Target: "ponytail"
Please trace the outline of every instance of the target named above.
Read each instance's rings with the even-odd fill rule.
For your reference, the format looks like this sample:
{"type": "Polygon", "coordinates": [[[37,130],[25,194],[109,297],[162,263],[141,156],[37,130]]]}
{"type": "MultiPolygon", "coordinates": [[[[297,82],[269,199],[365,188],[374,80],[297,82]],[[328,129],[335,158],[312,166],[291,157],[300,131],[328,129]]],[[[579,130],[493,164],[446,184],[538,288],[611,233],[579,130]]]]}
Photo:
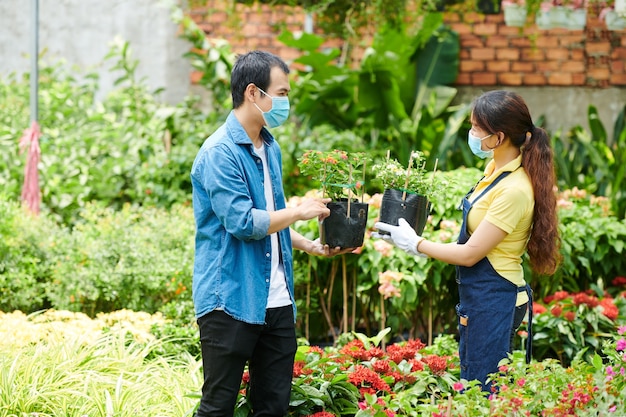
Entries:
{"type": "Polygon", "coordinates": [[[553,153],[546,130],[533,126],[527,134],[522,149],[522,165],[530,179],[533,189],[535,202],[532,229],[527,247],[531,268],[539,274],[549,275],[554,273],[560,260],[560,239],[558,231],[558,223],[556,201],[556,178],[553,159],[553,153]]]}

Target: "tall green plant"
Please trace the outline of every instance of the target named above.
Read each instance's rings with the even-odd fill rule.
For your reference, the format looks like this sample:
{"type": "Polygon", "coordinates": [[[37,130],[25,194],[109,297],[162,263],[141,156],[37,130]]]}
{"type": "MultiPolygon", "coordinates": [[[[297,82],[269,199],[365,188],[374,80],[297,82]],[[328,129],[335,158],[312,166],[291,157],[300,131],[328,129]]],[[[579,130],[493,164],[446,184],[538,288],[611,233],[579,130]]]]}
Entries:
{"type": "Polygon", "coordinates": [[[624,218],[626,214],[626,104],[622,109],[615,121],[612,138],[608,136],[606,129],[599,117],[596,107],[592,105],[588,109],[589,132],[580,126],[575,126],[565,134],[558,132],[553,136],[553,146],[555,150],[555,160],[557,168],[557,177],[562,188],[571,188],[576,187],[587,190],[596,195],[609,197],[612,208],[617,217],[624,218]]]}

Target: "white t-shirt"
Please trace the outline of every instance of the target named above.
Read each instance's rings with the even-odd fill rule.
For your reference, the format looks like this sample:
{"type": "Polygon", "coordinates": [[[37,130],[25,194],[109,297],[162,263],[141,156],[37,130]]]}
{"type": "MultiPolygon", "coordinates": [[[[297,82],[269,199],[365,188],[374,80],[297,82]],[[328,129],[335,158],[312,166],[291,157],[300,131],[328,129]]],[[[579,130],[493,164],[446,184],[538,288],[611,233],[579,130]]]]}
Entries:
{"type": "MultiPolygon", "coordinates": [[[[287,287],[285,277],[282,257],[280,255],[280,250],[278,233],[274,233],[270,235],[271,239],[271,274],[269,294],[266,308],[273,308],[286,306],[292,304],[287,287]]],[[[275,211],[275,203],[273,195],[273,191],[269,173],[269,169],[264,144],[260,148],[254,147],[255,151],[262,161],[264,173],[264,189],[266,201],[267,211],[275,211]]]]}

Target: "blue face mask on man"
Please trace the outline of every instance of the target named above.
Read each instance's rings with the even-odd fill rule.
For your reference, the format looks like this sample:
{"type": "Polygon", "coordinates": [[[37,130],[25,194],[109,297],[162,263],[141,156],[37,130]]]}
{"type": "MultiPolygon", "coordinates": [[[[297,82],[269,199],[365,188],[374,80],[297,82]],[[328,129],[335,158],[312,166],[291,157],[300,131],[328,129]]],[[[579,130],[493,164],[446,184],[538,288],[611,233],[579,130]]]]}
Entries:
{"type": "Polygon", "coordinates": [[[473,154],[482,159],[489,158],[493,157],[493,150],[486,151],[482,150],[482,141],[494,135],[490,134],[482,138],[479,138],[471,134],[471,132],[468,132],[468,144],[473,154]]]}
{"type": "Polygon", "coordinates": [[[290,105],[288,97],[273,97],[268,94],[264,91],[258,87],[257,87],[261,92],[272,99],[272,107],[269,111],[265,112],[260,109],[255,103],[253,103],[262,114],[267,126],[270,128],[273,128],[282,125],[288,118],[290,109],[290,105]]]}

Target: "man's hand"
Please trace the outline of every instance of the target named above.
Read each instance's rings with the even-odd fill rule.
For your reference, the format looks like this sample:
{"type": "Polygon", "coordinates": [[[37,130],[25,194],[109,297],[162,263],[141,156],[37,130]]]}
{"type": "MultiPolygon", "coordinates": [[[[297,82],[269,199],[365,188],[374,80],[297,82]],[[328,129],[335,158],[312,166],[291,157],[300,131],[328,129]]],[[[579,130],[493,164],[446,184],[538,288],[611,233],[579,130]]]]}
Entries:
{"type": "Polygon", "coordinates": [[[302,200],[302,201],[296,208],[298,215],[299,220],[308,220],[316,217],[320,220],[324,219],[330,215],[330,211],[326,205],[326,204],[332,200],[329,198],[319,199],[307,198],[302,200]]]}
{"type": "Polygon", "coordinates": [[[426,255],[418,251],[417,246],[424,238],[418,235],[410,225],[403,217],[398,220],[398,226],[394,226],[386,223],[378,222],[373,226],[380,231],[389,233],[388,235],[382,234],[376,232],[372,233],[371,237],[380,238],[389,241],[399,248],[408,253],[418,256],[426,257],[426,255]]]}
{"type": "Polygon", "coordinates": [[[320,256],[331,257],[345,253],[349,253],[353,252],[356,248],[344,248],[336,247],[331,249],[328,244],[322,245],[319,238],[311,242],[310,250],[306,250],[308,254],[320,256]]]}

